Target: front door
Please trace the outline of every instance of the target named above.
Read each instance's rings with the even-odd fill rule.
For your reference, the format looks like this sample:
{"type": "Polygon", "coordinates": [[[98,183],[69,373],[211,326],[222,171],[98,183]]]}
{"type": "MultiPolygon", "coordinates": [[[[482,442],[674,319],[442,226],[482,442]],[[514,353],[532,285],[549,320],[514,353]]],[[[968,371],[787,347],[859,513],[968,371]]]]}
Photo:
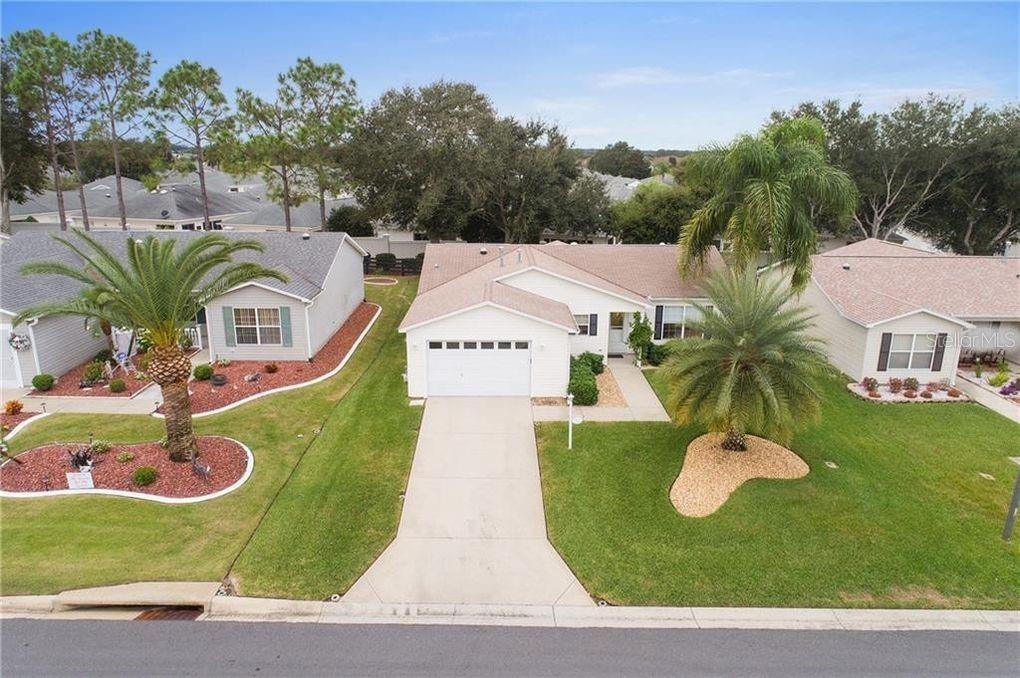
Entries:
{"type": "Polygon", "coordinates": [[[611,312],[609,320],[608,353],[613,354],[622,354],[628,352],[629,348],[627,344],[627,328],[629,324],[627,314],[623,312],[611,312]]]}

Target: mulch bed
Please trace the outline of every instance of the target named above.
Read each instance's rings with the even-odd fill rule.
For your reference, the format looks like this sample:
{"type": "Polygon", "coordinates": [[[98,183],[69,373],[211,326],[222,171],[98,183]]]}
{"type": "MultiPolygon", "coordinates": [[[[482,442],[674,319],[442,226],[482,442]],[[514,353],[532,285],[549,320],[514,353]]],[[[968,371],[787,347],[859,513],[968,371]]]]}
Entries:
{"type": "MultiPolygon", "coordinates": [[[[107,453],[98,456],[92,470],[93,481],[96,488],[123,490],[168,497],[193,497],[209,494],[230,486],[242,476],[247,466],[247,453],[236,441],[216,436],[198,437],[199,459],[202,464],[211,467],[209,478],[203,478],[194,471],[191,462],[176,463],[169,460],[168,451],[157,442],[134,444],[117,444],[107,453]],[[157,469],[157,481],[141,488],[133,483],[132,474],[140,466],[151,466],[157,469]],[[125,452],[131,452],[136,456],[129,462],[118,462],[116,456],[125,452]]],[[[65,473],[76,471],[69,463],[68,452],[82,447],[84,443],[56,443],[35,448],[17,456],[21,464],[9,461],[0,467],[0,489],[12,492],[23,492],[68,489],[65,473]]]]}
{"type": "Polygon", "coordinates": [[[0,427],[2,427],[4,434],[12,430],[21,423],[40,413],[37,412],[23,411],[15,415],[0,413],[0,427]]]}
{"type": "MultiPolygon", "coordinates": [[[[101,397],[123,397],[128,398],[137,393],[152,383],[149,379],[140,380],[135,378],[135,374],[124,374],[123,370],[117,370],[114,377],[124,380],[126,390],[117,394],[110,391],[107,384],[100,382],[89,388],[79,388],[79,384],[88,365],[94,361],[90,360],[74,368],[59,377],[54,384],[52,388],[47,391],[33,390],[27,395],[41,397],[66,396],[101,397]]],[[[137,367],[142,355],[136,355],[131,358],[132,363],[137,367]]]]}
{"type": "Polygon", "coordinates": [[[336,368],[351,349],[355,342],[377,311],[377,307],[363,302],[320,350],[311,361],[274,361],[279,369],[273,373],[265,372],[266,361],[233,361],[225,367],[214,364],[215,373],[225,375],[228,381],[225,385],[216,388],[210,380],[192,380],[189,384],[192,413],[199,413],[217,409],[256,394],[285,386],[302,383],[324,375],[336,368]],[[243,377],[256,372],[259,376],[258,381],[248,382],[243,377]]]}

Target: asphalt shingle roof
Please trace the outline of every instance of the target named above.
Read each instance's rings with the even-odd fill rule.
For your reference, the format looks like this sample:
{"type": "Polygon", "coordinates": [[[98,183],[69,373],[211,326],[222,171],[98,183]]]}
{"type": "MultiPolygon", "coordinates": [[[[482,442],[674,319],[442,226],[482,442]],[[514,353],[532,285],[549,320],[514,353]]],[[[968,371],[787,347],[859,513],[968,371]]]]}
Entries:
{"type": "MultiPolygon", "coordinates": [[[[203,218],[203,209],[200,190],[197,186],[185,185],[178,185],[173,187],[155,192],[139,191],[125,199],[125,212],[129,219],[140,219],[176,221],[203,218]]],[[[252,211],[259,203],[242,193],[232,194],[228,193],[208,192],[209,213],[211,218],[252,211]]],[[[119,216],[118,204],[114,203],[95,209],[94,216],[110,218],[119,216]]]]}

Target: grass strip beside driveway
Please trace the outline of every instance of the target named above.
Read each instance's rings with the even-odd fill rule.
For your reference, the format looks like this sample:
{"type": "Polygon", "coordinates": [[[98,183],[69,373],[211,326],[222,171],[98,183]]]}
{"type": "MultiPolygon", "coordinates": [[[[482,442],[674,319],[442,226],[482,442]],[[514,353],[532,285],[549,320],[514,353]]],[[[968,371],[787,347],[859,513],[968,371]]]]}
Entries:
{"type": "MultiPolygon", "coordinates": [[[[395,362],[376,361],[381,350],[402,338],[394,331],[414,295],[415,280],[407,278],[394,287],[367,287],[368,300],[382,305],[384,311],[345,368],[333,378],[307,387],[261,399],[219,415],[195,420],[197,433],[227,435],[247,444],[256,456],[255,471],[243,487],[225,497],[195,505],[168,506],[127,499],[91,496],[25,500],[0,499],[0,591],[3,595],[55,593],[64,589],[151,580],[218,580],[224,577],[302,455],[313,441],[315,429],[320,429],[354,385],[369,370],[389,369],[400,379],[403,355],[395,362]]],[[[85,441],[90,433],[116,443],[155,440],[163,435],[163,421],[147,416],[54,414],[30,426],[11,443],[16,453],[51,441],[85,441]]],[[[399,503],[394,496],[390,517],[382,506],[375,512],[334,516],[337,521],[349,521],[351,531],[384,532],[399,514],[399,503]]],[[[252,575],[266,593],[281,594],[291,589],[291,572],[278,577],[252,575]]],[[[387,454],[406,457],[409,466],[415,441],[385,448],[387,454]]],[[[315,554],[332,562],[330,550],[349,546],[319,542],[310,546],[315,554]]],[[[336,455],[321,460],[328,465],[318,473],[328,475],[332,465],[356,463],[336,455]]],[[[307,515],[290,516],[293,525],[306,520],[307,515]]],[[[359,455],[357,460],[370,461],[370,455],[359,455]]],[[[342,495],[343,486],[328,488],[342,495]]],[[[353,580],[359,571],[345,574],[353,580]]],[[[119,463],[110,457],[102,463],[119,463]]],[[[411,411],[404,398],[401,405],[411,411]]]]}
{"type": "MultiPolygon", "coordinates": [[[[1008,545],[999,538],[1017,467],[1006,456],[1017,456],[1020,427],[975,404],[880,405],[854,398],[837,379],[825,384],[822,419],[796,436],[791,447],[812,467],[808,477],[791,481],[754,480],[741,487],[717,513],[705,518],[685,518],[674,511],[667,494],[681,467],[687,443],[703,432],[695,427],[648,422],[584,423],[574,429],[574,451],[567,451],[565,424],[539,424],[538,439],[549,537],[590,593],[617,605],[1014,608],[1020,607],[1020,539],[1008,545]]],[[[665,391],[656,373],[648,377],[658,393],[665,391]]]]}

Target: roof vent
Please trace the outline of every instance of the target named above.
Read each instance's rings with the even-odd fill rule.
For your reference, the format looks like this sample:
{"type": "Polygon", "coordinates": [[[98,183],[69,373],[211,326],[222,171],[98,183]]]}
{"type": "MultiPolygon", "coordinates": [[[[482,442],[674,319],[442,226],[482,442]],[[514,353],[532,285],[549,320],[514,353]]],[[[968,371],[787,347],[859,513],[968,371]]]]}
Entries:
{"type": "Polygon", "coordinates": [[[310,234],[306,232],[307,233],[302,234],[302,239],[306,241],[310,240],[310,234]]]}
{"type": "Polygon", "coordinates": [[[483,256],[488,254],[488,251],[486,247],[482,247],[479,251],[480,255],[484,255],[483,256]]]}
{"type": "Polygon", "coordinates": [[[850,264],[846,263],[845,262],[842,266],[842,269],[846,271],[848,271],[851,269],[850,264]]]}

